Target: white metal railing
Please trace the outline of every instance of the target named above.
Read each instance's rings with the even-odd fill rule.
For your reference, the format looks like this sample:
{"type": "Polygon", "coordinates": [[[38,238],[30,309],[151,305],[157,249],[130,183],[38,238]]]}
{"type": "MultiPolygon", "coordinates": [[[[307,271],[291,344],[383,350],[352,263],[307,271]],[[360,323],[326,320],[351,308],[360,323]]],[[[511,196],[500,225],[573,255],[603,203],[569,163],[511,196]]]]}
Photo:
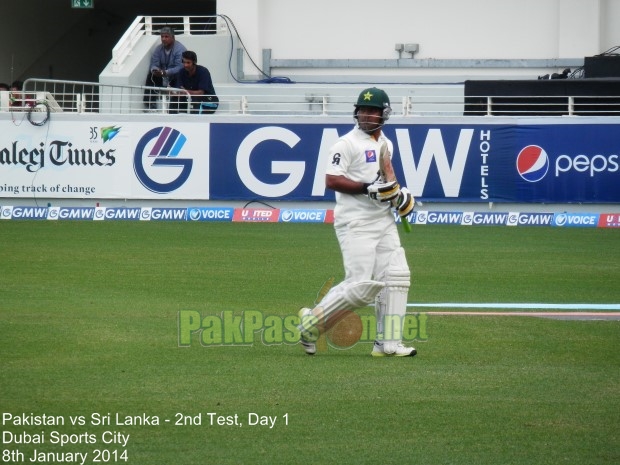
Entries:
{"type": "Polygon", "coordinates": [[[135,46],[143,35],[147,35],[158,34],[160,29],[165,26],[171,27],[176,34],[193,35],[216,34],[228,34],[228,29],[223,16],[138,16],[133,22],[114,47],[112,51],[112,72],[118,72],[124,62],[132,53],[135,46]]]}
{"type": "Polygon", "coordinates": [[[185,89],[139,86],[103,84],[91,82],[34,79],[29,79],[24,82],[23,93],[30,102],[24,109],[35,104],[44,104],[51,110],[72,113],[134,114],[141,113],[170,113],[170,102],[176,98],[186,99],[176,111],[180,113],[189,113],[192,101],[191,96],[185,89]],[[147,108],[144,97],[148,94],[152,95],[155,108],[147,108]]]}
{"type": "MultiPolygon", "coordinates": [[[[542,116],[611,115],[620,116],[620,96],[523,97],[519,96],[464,96],[462,86],[417,86],[413,85],[387,89],[392,99],[393,115],[406,117],[423,116],[460,116],[467,115],[502,116],[542,116]]],[[[179,93],[191,103],[191,96],[181,89],[94,83],[89,82],[30,79],[25,81],[23,93],[27,96],[26,100],[44,102],[50,110],[72,113],[132,114],[151,113],[171,113],[170,102],[179,93]],[[156,99],[156,109],[145,110],[144,100],[145,92],[154,92],[156,99]]],[[[252,85],[223,85],[218,92],[220,103],[217,115],[304,116],[350,116],[359,92],[359,86],[325,86],[256,84],[252,85]]],[[[8,92],[0,94],[0,110],[20,110],[6,104],[8,92]]],[[[189,113],[189,105],[184,105],[179,112],[189,113]]]]}
{"type": "Polygon", "coordinates": [[[465,106],[464,115],[507,116],[584,116],[588,115],[609,116],[620,116],[620,94],[618,95],[600,95],[540,96],[515,96],[511,95],[491,96],[468,96],[465,100],[465,106]]]}

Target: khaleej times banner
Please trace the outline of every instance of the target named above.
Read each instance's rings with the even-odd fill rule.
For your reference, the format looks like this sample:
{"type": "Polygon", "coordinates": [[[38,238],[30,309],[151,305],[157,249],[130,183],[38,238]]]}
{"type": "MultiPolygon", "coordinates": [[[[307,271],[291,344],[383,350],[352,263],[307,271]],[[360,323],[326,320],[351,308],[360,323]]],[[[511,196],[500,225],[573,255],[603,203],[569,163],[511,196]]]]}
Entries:
{"type": "Polygon", "coordinates": [[[0,134],[0,197],[36,198],[151,199],[208,199],[209,159],[208,143],[210,125],[202,123],[184,123],[180,126],[139,122],[107,123],[95,125],[91,122],[51,120],[46,126],[36,127],[23,122],[18,128],[4,122],[0,134]]]}
{"type": "MultiPolygon", "coordinates": [[[[352,128],[352,124],[313,122],[273,124],[263,122],[207,122],[201,118],[194,122],[145,122],[121,121],[97,122],[52,120],[40,128],[25,122],[18,126],[9,121],[0,121],[0,198],[158,199],[237,200],[259,199],[289,201],[334,199],[333,192],[325,190],[324,179],[330,145],[352,128]]],[[[514,124],[477,124],[481,119],[462,118],[456,124],[390,123],[383,130],[394,142],[394,165],[399,179],[421,201],[446,202],[588,203],[620,203],[620,124],[589,124],[582,119],[567,119],[565,124],[529,124],[533,119],[514,120],[514,124]]]]}

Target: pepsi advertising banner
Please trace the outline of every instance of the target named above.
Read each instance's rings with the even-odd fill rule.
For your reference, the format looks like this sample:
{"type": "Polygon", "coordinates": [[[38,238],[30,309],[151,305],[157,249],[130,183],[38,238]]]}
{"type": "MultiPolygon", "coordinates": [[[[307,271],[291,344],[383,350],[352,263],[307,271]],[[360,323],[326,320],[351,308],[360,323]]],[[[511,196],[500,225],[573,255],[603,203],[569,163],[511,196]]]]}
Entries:
{"type": "MultiPolygon", "coordinates": [[[[464,124],[465,118],[457,124],[387,124],[383,130],[394,143],[393,163],[399,179],[419,200],[437,202],[591,203],[620,203],[620,124],[464,124]]],[[[296,124],[263,125],[259,124],[213,124],[211,130],[210,199],[227,199],[269,198],[283,200],[333,200],[333,193],[325,190],[324,178],[330,147],[339,137],[351,129],[352,125],[296,124]]]]}
{"type": "Polygon", "coordinates": [[[620,187],[620,126],[592,125],[549,125],[543,126],[518,126],[516,144],[519,149],[516,159],[516,176],[513,190],[504,184],[498,185],[497,196],[502,199],[513,198],[519,202],[548,202],[552,201],[594,203],[618,202],[620,187]]]}

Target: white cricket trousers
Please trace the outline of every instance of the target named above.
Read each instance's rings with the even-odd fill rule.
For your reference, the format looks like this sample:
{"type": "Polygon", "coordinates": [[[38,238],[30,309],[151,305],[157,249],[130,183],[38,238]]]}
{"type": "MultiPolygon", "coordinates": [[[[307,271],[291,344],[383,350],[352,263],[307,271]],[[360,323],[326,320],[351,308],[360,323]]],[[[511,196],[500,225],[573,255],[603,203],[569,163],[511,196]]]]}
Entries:
{"type": "Polygon", "coordinates": [[[388,268],[391,256],[402,246],[395,222],[391,215],[381,220],[370,223],[357,220],[335,228],[336,235],[341,249],[345,273],[345,282],[353,282],[374,279],[383,275],[388,268]]]}

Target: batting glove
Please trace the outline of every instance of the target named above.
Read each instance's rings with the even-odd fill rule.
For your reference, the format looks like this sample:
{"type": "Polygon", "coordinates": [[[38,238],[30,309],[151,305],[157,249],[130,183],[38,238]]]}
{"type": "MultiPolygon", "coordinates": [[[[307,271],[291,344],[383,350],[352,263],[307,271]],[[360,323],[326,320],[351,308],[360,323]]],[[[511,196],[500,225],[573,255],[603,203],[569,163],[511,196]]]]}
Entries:
{"type": "Polygon", "coordinates": [[[397,181],[385,182],[381,182],[377,181],[367,187],[368,195],[371,199],[376,200],[383,202],[387,202],[397,198],[400,191],[400,187],[397,181]]]}
{"type": "Polygon", "coordinates": [[[400,191],[396,204],[396,206],[399,216],[404,217],[408,215],[413,211],[415,204],[415,200],[408,189],[404,186],[400,191]]]}

